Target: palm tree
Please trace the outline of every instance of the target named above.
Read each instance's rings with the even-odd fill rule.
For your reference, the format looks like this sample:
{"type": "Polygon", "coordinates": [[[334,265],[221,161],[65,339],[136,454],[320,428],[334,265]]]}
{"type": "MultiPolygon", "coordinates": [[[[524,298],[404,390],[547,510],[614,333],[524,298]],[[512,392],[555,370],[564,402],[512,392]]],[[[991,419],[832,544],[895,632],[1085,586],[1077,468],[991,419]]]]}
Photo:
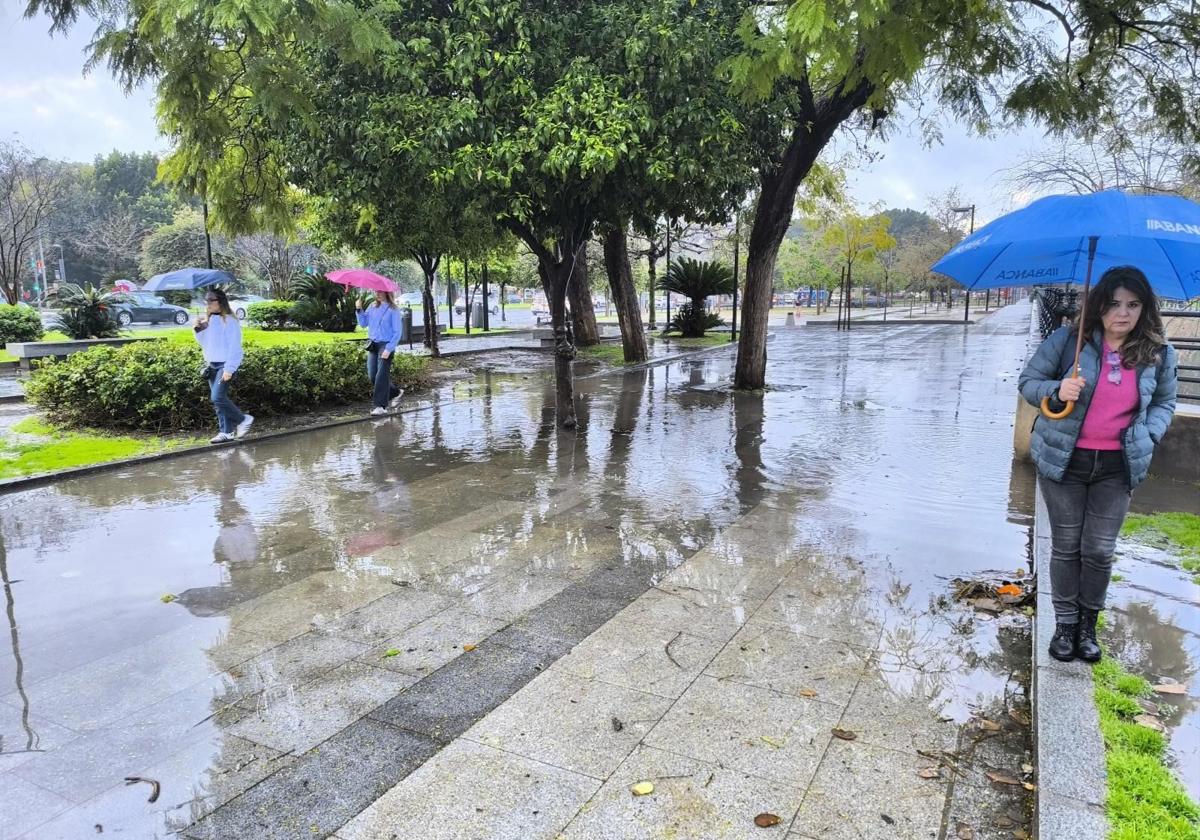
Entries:
{"type": "Polygon", "coordinates": [[[684,295],[690,302],[680,307],[667,329],[679,331],[683,337],[703,337],[706,330],[724,323],[719,317],[706,311],[705,302],[709,296],[733,293],[734,287],[733,274],[727,265],[713,261],[708,262],[681,257],[669,266],[665,278],[659,282],[658,287],[662,291],[684,295]]]}

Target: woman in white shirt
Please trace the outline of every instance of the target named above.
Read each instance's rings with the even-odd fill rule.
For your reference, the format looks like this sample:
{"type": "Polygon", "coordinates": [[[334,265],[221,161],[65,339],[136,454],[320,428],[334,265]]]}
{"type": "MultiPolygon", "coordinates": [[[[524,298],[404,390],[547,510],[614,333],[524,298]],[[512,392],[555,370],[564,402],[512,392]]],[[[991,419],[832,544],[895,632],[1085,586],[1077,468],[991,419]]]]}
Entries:
{"type": "Polygon", "coordinates": [[[218,419],[219,433],[210,440],[213,444],[244,437],[254,422],[254,416],[243,412],[233,403],[228,394],[230,383],[243,358],[241,324],[232,311],[226,294],[223,290],[214,288],[206,291],[206,316],[195,319],[194,334],[202,349],[207,364],[204,375],[210,386],[211,398],[218,419]]]}

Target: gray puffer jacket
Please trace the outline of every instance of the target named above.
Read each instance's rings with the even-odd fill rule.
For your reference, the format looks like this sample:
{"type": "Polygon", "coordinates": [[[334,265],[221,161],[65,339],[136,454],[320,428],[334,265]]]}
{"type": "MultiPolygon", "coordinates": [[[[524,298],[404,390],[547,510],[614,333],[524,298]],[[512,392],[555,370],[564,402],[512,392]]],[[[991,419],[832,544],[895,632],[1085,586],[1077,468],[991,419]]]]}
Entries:
{"type": "MultiPolygon", "coordinates": [[[[1167,343],[1158,364],[1137,367],[1139,403],[1131,425],[1122,432],[1122,447],[1131,491],[1146,478],[1155,446],[1161,440],[1172,420],[1176,406],[1177,364],[1175,349],[1167,343]]],[[[1098,330],[1084,344],[1080,358],[1081,375],[1087,382],[1071,414],[1060,420],[1052,420],[1039,415],[1035,421],[1030,452],[1040,475],[1055,481],[1062,479],[1076,444],[1101,368],[1102,333],[1098,330]]],[[[1038,407],[1045,396],[1053,397],[1062,380],[1071,372],[1074,359],[1075,335],[1070,327],[1061,327],[1041,344],[1020,375],[1018,386],[1023,399],[1038,407]]]]}

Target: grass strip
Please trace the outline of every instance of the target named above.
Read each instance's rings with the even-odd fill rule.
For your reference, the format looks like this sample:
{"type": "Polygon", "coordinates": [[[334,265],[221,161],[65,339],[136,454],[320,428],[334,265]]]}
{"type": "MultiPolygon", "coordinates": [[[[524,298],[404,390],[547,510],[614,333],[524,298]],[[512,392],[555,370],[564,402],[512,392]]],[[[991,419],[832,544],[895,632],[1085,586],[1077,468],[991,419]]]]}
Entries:
{"type": "Polygon", "coordinates": [[[1134,718],[1143,713],[1137,699],[1151,694],[1152,688],[1146,680],[1125,670],[1116,660],[1106,657],[1092,669],[1101,732],[1105,746],[1107,775],[1106,813],[1109,823],[1108,840],[1200,840],[1200,806],[1193,802],[1165,762],[1166,739],[1162,732],[1134,723],[1134,718]]]}
{"type": "Polygon", "coordinates": [[[1182,568],[1193,575],[1193,581],[1200,585],[1200,516],[1182,512],[1165,512],[1152,514],[1129,514],[1122,528],[1122,535],[1156,546],[1175,549],[1180,557],[1182,568]]]}
{"type": "Polygon", "coordinates": [[[181,436],[165,437],[146,435],[115,435],[93,430],[67,431],[48,424],[36,417],[31,417],[14,424],[0,442],[0,479],[32,475],[109,462],[202,443],[202,438],[181,436]]]}

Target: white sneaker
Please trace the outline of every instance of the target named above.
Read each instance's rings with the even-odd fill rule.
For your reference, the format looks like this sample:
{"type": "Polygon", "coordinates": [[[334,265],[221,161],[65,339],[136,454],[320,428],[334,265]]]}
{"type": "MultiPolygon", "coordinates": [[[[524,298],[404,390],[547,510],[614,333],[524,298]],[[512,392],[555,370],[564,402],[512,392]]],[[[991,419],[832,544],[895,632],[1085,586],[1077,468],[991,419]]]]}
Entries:
{"type": "Polygon", "coordinates": [[[390,400],[388,407],[391,411],[396,411],[404,395],[404,391],[402,388],[397,395],[390,400]]]}
{"type": "Polygon", "coordinates": [[[388,410],[382,407],[376,407],[371,410],[370,415],[373,416],[383,416],[387,414],[388,410]]]}
{"type": "Polygon", "coordinates": [[[239,439],[243,438],[248,432],[256,419],[251,415],[245,414],[243,420],[237,426],[235,432],[235,437],[239,439]]]}
{"type": "Polygon", "coordinates": [[[210,439],[210,443],[216,444],[234,440],[234,435],[222,432],[210,439]]]}

